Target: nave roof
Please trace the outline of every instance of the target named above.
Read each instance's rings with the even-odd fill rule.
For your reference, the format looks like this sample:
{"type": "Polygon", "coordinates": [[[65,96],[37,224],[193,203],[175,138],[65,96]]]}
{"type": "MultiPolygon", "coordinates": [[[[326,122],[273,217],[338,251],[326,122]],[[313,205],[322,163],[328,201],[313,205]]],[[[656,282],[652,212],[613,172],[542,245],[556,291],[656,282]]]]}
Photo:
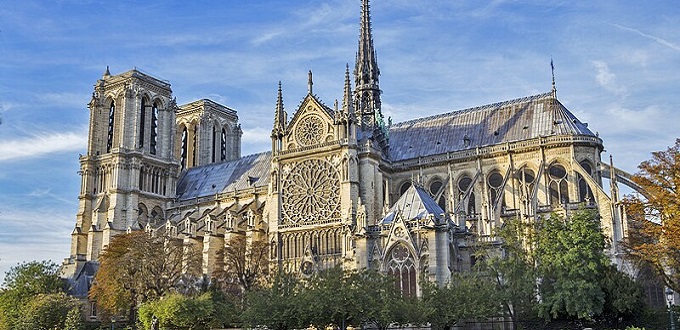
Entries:
{"type": "Polygon", "coordinates": [[[507,101],[476,107],[398,123],[391,126],[389,132],[390,155],[391,161],[396,161],[469,149],[553,135],[578,135],[597,136],[587,128],[587,124],[580,121],[550,93],[546,93],[507,101]]]}
{"type": "Polygon", "coordinates": [[[190,168],[181,176],[178,182],[176,195],[178,200],[181,201],[228,192],[241,190],[254,187],[260,187],[268,185],[269,181],[269,173],[271,158],[271,152],[263,152],[263,153],[248,155],[236,160],[216,163],[190,168]]]}

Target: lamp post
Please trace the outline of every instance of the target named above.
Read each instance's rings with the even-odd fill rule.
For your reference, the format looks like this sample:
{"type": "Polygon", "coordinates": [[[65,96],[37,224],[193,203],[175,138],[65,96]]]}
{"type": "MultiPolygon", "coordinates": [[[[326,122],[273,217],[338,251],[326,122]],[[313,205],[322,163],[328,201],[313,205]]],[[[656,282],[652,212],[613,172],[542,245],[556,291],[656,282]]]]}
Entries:
{"type": "Polygon", "coordinates": [[[116,322],[115,318],[112,318],[111,323],[111,330],[115,330],[115,322],[116,322]]]}
{"type": "Polygon", "coordinates": [[[670,322],[670,330],[676,330],[674,312],[672,307],[673,305],[674,291],[669,288],[667,288],[665,292],[667,297],[668,303],[670,322]]]}

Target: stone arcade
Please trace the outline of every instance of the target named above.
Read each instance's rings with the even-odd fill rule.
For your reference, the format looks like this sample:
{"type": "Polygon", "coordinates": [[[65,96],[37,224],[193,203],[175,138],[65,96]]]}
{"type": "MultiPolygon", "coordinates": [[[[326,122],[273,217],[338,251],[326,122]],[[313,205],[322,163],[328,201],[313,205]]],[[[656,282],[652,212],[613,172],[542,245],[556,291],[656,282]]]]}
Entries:
{"type": "Polygon", "coordinates": [[[329,108],[314,95],[311,71],[308,93],[290,116],[284,109],[282,90],[279,86],[271,136],[271,151],[241,157],[241,131],[236,111],[206,99],[179,106],[174,101],[170,84],[135,70],[112,76],[108,70],[95,85],[90,108],[88,152],[80,158],[82,183],[70,255],[64,262],[64,275],[71,279],[75,293],[86,293],[97,266],[97,257],[115,235],[136,229],[179,238],[201,249],[203,272],[209,276],[214,270],[219,249],[233,236],[245,236],[248,241],[269,241],[271,264],[304,274],[339,265],[349,269],[374,268],[396,277],[404,295],[418,295],[420,274],[440,283],[447,282],[452,272],[467,271],[476,259],[466,243],[473,233],[480,240],[494,241],[492,230],[513,216],[531,221],[554,212],[566,212],[583,206],[600,210],[603,231],[612,243],[608,252],[618,262],[619,242],[628,231],[619,201],[617,181],[632,185],[627,174],[600,160],[604,142],[557,100],[555,88],[546,93],[393,124],[385,122],[381,109],[380,73],[374,48],[368,0],[362,0],[359,48],[351,81],[349,66],[345,72],[344,91],[337,91],[342,102],[329,108]],[[606,193],[601,179],[613,178],[606,193]]]}

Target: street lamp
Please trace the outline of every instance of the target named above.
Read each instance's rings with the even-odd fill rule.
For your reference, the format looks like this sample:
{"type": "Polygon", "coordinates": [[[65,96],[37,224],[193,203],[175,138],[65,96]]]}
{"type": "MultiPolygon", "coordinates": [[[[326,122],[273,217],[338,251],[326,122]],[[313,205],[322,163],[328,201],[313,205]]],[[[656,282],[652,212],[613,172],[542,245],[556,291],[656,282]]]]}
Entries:
{"type": "Polygon", "coordinates": [[[674,312],[672,307],[673,305],[674,292],[671,288],[667,288],[665,292],[667,297],[669,311],[670,323],[670,330],[676,330],[674,312]]]}

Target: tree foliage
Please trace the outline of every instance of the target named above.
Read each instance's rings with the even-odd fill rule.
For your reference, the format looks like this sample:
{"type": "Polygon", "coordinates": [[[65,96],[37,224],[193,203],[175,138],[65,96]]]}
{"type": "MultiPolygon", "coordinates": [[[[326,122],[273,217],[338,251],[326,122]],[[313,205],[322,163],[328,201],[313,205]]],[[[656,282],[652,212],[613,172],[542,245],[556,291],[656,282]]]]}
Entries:
{"type": "Polygon", "coordinates": [[[582,209],[565,216],[553,214],[548,218],[534,223],[515,219],[508,220],[495,232],[503,242],[502,250],[492,246],[481,249],[485,257],[478,270],[492,278],[495,285],[494,297],[503,305],[504,312],[516,322],[535,318],[569,320],[596,320],[610,323],[635,311],[641,304],[641,290],[631,277],[616,268],[605,253],[606,240],[600,229],[599,217],[596,211],[582,209]]]}
{"type": "Polygon", "coordinates": [[[538,300],[536,286],[537,271],[535,267],[536,259],[535,244],[538,230],[536,223],[523,221],[516,219],[508,219],[503,226],[497,228],[495,234],[503,243],[502,252],[492,246],[487,246],[478,253],[484,256],[483,261],[478,264],[480,271],[489,276],[491,285],[495,286],[494,296],[502,306],[504,312],[515,322],[522,319],[529,319],[537,316],[538,300]]]}
{"type": "Polygon", "coordinates": [[[0,329],[14,329],[18,327],[18,322],[23,319],[26,307],[33,299],[39,295],[44,295],[55,294],[63,292],[63,284],[59,277],[59,266],[51,261],[32,261],[19,264],[11,268],[6,272],[3,285],[3,289],[0,290],[0,329]]]}
{"type": "Polygon", "coordinates": [[[446,285],[441,287],[434,283],[422,281],[423,295],[423,303],[425,310],[425,319],[431,323],[433,329],[449,329],[455,325],[459,325],[461,321],[486,319],[491,316],[500,315],[500,309],[495,292],[495,288],[484,274],[477,272],[471,272],[464,274],[457,273],[453,275],[450,282],[446,285]]]}
{"type": "Polygon", "coordinates": [[[539,314],[544,317],[558,318],[562,316],[574,317],[582,319],[590,319],[595,315],[602,314],[605,300],[605,293],[600,283],[604,269],[610,262],[604,253],[605,243],[605,238],[601,231],[597,213],[591,210],[581,210],[574,213],[568,218],[558,216],[554,214],[543,222],[537,240],[537,245],[538,271],[540,275],[539,291],[542,298],[542,302],[539,307],[539,314]]]}
{"type": "Polygon", "coordinates": [[[245,305],[243,313],[243,322],[250,327],[254,328],[258,327],[265,326],[269,329],[278,330],[282,330],[296,328],[302,328],[308,325],[304,323],[302,315],[303,306],[301,292],[303,288],[302,284],[298,278],[290,274],[280,272],[275,275],[270,286],[265,286],[246,292],[245,299],[245,305]]]}
{"type": "Polygon", "coordinates": [[[78,300],[63,293],[54,293],[52,294],[39,294],[32,298],[22,309],[21,315],[18,321],[15,329],[20,330],[41,330],[64,329],[66,326],[66,321],[69,320],[69,326],[73,326],[78,321],[81,316],[78,300]],[[73,313],[77,313],[78,320],[72,314],[70,320],[68,316],[73,313]]]}
{"type": "Polygon", "coordinates": [[[150,300],[156,299],[174,290],[184,282],[189,281],[198,281],[200,277],[199,257],[193,246],[184,246],[181,241],[158,237],[152,237],[144,232],[138,231],[115,236],[99,258],[100,266],[95,277],[94,284],[89,293],[90,298],[96,301],[101,312],[108,316],[123,315],[127,312],[133,313],[134,309],[137,305],[150,300]]]}
{"type": "Polygon", "coordinates": [[[211,293],[205,293],[196,297],[190,297],[174,293],[165,296],[158,300],[148,302],[141,305],[139,311],[139,319],[143,329],[150,329],[153,316],[157,317],[161,328],[195,330],[205,330],[210,329],[213,322],[216,317],[215,308],[211,293]]]}
{"type": "Polygon", "coordinates": [[[676,139],[675,145],[664,151],[652,152],[652,159],[642,162],[638,167],[640,171],[632,178],[646,192],[645,197],[628,196],[625,201],[627,213],[630,225],[629,239],[626,245],[629,253],[633,260],[647,263],[652,266],[664,281],[666,285],[675,291],[680,293],[680,144],[680,139],[676,139]]]}

